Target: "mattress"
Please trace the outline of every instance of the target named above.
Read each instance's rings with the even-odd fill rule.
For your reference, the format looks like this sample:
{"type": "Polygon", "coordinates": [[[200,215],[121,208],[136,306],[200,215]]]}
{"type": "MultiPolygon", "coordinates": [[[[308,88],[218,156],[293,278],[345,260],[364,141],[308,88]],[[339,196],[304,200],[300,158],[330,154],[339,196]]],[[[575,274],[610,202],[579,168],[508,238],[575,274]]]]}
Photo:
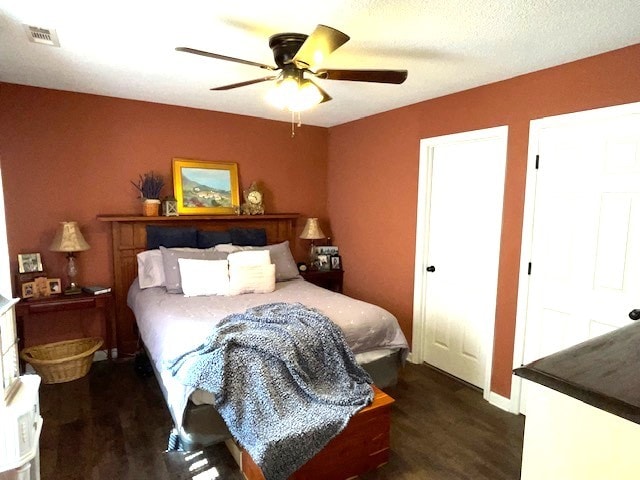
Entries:
{"type": "Polygon", "coordinates": [[[381,386],[394,381],[398,365],[405,360],[409,350],[408,345],[395,317],[385,309],[314,285],[302,279],[276,283],[276,291],[266,294],[248,294],[233,296],[215,296],[185,297],[179,294],[170,294],[162,287],[140,289],[136,279],[129,290],[127,302],[134,313],[141,338],[149,355],[162,387],[171,413],[177,426],[181,426],[183,422],[182,414],[188,405],[212,405],[213,399],[209,392],[193,391],[176,381],[164,367],[165,362],[197,347],[211,334],[216,323],[231,314],[244,312],[248,308],[268,303],[279,302],[300,303],[316,309],[328,317],[341,328],[350,347],[356,356],[356,360],[370,372],[375,382],[381,386]]]}

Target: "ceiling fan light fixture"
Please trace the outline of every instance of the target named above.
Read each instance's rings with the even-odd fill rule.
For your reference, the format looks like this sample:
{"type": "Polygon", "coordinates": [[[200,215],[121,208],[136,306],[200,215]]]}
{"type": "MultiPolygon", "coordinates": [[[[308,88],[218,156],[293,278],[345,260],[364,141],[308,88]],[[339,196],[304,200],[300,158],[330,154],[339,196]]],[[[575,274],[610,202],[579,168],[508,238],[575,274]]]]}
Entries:
{"type": "Polygon", "coordinates": [[[323,95],[314,83],[307,79],[303,79],[299,80],[292,76],[287,76],[275,82],[274,86],[267,92],[266,99],[270,104],[280,109],[286,109],[292,112],[299,112],[307,110],[320,103],[323,99],[323,95]]]}
{"type": "Polygon", "coordinates": [[[296,109],[290,109],[293,111],[303,111],[313,107],[322,102],[323,96],[320,91],[314,83],[308,79],[304,79],[299,86],[296,99],[296,109]]]}

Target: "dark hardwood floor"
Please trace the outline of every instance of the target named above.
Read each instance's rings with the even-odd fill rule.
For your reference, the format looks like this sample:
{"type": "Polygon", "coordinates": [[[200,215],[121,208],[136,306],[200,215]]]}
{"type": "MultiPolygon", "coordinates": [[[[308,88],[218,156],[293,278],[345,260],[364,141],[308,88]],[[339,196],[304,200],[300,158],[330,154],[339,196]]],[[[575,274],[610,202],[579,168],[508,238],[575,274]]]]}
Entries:
{"type": "MultiPolygon", "coordinates": [[[[171,421],[155,377],[138,378],[131,362],[95,362],[88,376],[66,384],[43,385],[40,392],[41,408],[44,424],[41,440],[41,474],[43,480],[100,479],[150,479],[239,480],[243,479],[224,444],[210,447],[201,452],[165,452],[171,421]]],[[[362,475],[362,480],[485,480],[519,480],[524,418],[506,413],[486,403],[479,392],[425,365],[408,364],[403,370],[398,385],[386,392],[396,399],[392,412],[391,455],[389,463],[376,471],[362,475]]]]}

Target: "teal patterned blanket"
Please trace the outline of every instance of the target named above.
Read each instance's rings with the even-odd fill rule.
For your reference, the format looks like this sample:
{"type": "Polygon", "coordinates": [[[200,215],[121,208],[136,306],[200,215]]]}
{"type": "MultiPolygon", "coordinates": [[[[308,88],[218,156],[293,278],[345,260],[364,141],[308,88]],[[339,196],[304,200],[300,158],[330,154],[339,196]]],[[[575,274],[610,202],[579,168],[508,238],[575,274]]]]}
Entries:
{"type": "Polygon", "coordinates": [[[230,315],[217,324],[213,333],[201,346],[169,362],[167,366],[175,377],[185,385],[211,392],[215,397],[215,405],[234,437],[260,467],[267,480],[284,480],[320,451],[330,440],[344,429],[350,418],[373,399],[370,377],[357,363],[339,328],[324,315],[299,303],[273,303],[252,308],[243,313],[230,315]]]}

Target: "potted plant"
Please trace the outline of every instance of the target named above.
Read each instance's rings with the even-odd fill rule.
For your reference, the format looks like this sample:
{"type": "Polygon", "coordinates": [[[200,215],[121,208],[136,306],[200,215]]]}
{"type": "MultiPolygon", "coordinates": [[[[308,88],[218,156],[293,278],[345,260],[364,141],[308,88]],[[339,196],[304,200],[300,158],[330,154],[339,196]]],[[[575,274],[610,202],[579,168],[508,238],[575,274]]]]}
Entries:
{"type": "Polygon", "coordinates": [[[160,195],[161,191],[164,186],[164,178],[160,175],[156,175],[153,171],[140,175],[139,178],[138,183],[131,182],[134,186],[138,190],[143,201],[143,216],[158,216],[160,204],[160,195]]]}

